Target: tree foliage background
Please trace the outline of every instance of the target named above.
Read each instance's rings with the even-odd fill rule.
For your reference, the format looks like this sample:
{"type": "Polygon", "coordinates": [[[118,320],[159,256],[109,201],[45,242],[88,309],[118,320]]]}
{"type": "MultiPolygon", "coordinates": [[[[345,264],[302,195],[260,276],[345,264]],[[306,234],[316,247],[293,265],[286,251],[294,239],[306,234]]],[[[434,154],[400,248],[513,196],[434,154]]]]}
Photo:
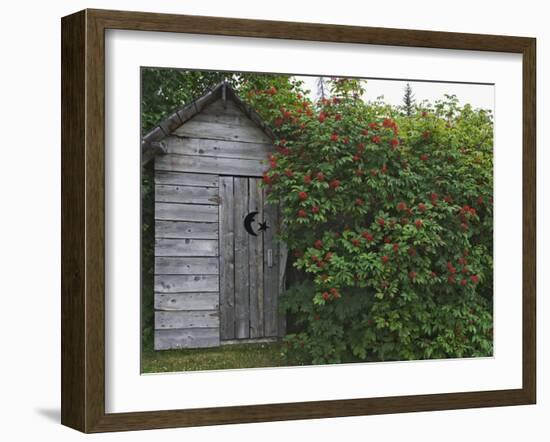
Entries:
{"type": "MultiPolygon", "coordinates": [[[[145,131],[175,107],[197,97],[226,77],[243,99],[255,107],[276,134],[276,151],[269,159],[269,169],[263,178],[271,202],[281,204],[284,213],[280,239],[288,244],[292,257],[288,267],[289,283],[281,301],[290,321],[285,350],[306,363],[319,363],[487,356],[492,354],[492,253],[493,249],[492,166],[493,125],[490,111],[460,105],[455,96],[446,96],[434,103],[414,103],[411,89],[406,90],[403,106],[392,106],[380,101],[366,103],[362,98],[367,82],[352,79],[324,78],[324,98],[313,102],[300,81],[288,76],[257,74],[235,74],[152,69],[142,71],[142,127],[145,131]]],[[[152,215],[150,174],[143,173],[143,244],[151,244],[151,250],[143,249],[144,275],[144,338],[150,343],[152,322],[152,278],[152,215]]]]}

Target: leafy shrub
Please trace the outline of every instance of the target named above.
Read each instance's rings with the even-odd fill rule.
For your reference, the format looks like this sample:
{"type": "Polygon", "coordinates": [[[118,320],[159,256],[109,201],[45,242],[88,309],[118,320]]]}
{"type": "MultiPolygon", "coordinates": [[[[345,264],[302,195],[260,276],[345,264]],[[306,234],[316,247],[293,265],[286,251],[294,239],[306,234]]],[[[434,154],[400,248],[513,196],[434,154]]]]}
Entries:
{"type": "Polygon", "coordinates": [[[299,329],[286,337],[288,348],[305,356],[313,363],[485,356],[492,354],[492,118],[490,112],[459,106],[455,97],[449,96],[434,105],[425,103],[409,118],[401,109],[379,103],[365,103],[360,98],[363,92],[360,81],[338,79],[331,81],[332,97],[313,104],[301,95],[299,82],[280,81],[273,86],[244,82],[248,99],[271,124],[277,136],[277,152],[269,158],[270,168],[264,177],[271,203],[281,203],[283,224],[280,236],[289,246],[298,278],[283,295],[282,306],[296,321],[299,329]]]}

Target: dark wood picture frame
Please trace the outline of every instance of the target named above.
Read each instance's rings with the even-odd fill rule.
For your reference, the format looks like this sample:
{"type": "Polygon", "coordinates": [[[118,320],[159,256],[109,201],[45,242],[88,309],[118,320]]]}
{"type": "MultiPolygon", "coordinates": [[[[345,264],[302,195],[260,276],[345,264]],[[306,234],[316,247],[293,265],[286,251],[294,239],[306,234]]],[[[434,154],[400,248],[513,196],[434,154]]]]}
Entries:
{"type": "Polygon", "coordinates": [[[346,416],[530,404],[536,401],[536,84],[536,42],[534,38],[331,25],[101,10],[84,10],[62,19],[62,319],[62,424],[84,432],[99,432],[346,416]],[[522,388],[518,389],[307,402],[107,414],[105,410],[105,196],[105,29],[153,31],[334,42],[515,53],[522,54],[523,76],[523,285],[522,388]]]}

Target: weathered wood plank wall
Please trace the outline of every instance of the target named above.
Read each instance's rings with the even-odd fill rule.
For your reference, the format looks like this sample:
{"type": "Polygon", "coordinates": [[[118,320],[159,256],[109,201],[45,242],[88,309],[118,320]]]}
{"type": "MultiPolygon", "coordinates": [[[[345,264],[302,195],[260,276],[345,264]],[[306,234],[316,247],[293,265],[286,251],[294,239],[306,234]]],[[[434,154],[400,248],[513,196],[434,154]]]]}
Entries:
{"type": "MultiPolygon", "coordinates": [[[[264,235],[264,335],[267,337],[273,337],[278,336],[279,317],[278,312],[279,278],[279,247],[278,242],[274,239],[275,234],[274,227],[266,231],[264,235]]],[[[269,220],[270,224],[275,227],[278,223],[278,207],[269,204],[264,206],[265,219],[269,220]]],[[[264,199],[265,197],[265,189],[264,191],[264,199]]]]}
{"type": "Polygon", "coordinates": [[[218,177],[206,174],[183,173],[170,171],[164,172],[155,171],[155,271],[154,281],[155,333],[155,349],[190,348],[216,346],[220,345],[219,322],[219,272],[218,177]]]}
{"type": "Polygon", "coordinates": [[[200,292],[198,293],[190,292],[188,293],[165,294],[161,293],[157,294],[155,301],[155,308],[158,310],[170,311],[175,310],[217,310],[219,307],[219,292],[204,293],[200,292]]]}
{"type": "MultiPolygon", "coordinates": [[[[260,233],[256,236],[249,236],[249,261],[250,265],[249,278],[249,304],[250,338],[264,337],[264,314],[263,310],[264,300],[264,287],[263,234],[260,233]]],[[[264,220],[264,205],[263,192],[260,186],[260,179],[254,178],[249,178],[249,212],[255,211],[259,213],[255,216],[259,220],[264,220]]]]}
{"type": "Polygon", "coordinates": [[[220,302],[221,324],[221,335],[230,339],[235,339],[235,319],[234,315],[235,297],[234,293],[235,281],[234,274],[235,270],[234,247],[234,230],[233,201],[234,189],[232,177],[220,177],[219,185],[221,205],[220,210],[219,224],[220,232],[220,246],[221,252],[219,260],[220,268],[220,302]]]}
{"type": "Polygon", "coordinates": [[[204,204],[209,205],[218,203],[218,192],[216,188],[210,187],[177,186],[174,185],[155,185],[155,201],[160,202],[164,202],[196,204],[204,204]]]}
{"type": "MultiPolygon", "coordinates": [[[[218,176],[214,175],[193,173],[184,173],[156,170],[154,179],[156,184],[180,185],[195,186],[214,187],[218,187],[218,176]]],[[[157,161],[155,161],[156,166],[157,161]]]]}
{"type": "Polygon", "coordinates": [[[156,219],[163,220],[188,221],[201,222],[216,222],[218,218],[218,207],[213,205],[206,206],[206,205],[183,204],[175,202],[176,203],[164,203],[155,203],[155,215],[156,219]]]}
{"type": "Polygon", "coordinates": [[[221,175],[229,173],[238,176],[259,176],[268,168],[264,160],[239,158],[214,157],[187,155],[165,155],[158,157],[155,161],[156,170],[186,172],[190,171],[221,175]]]}
{"type": "Polygon", "coordinates": [[[218,240],[202,239],[183,239],[161,238],[157,238],[155,246],[155,256],[173,257],[184,256],[191,257],[195,256],[199,257],[204,256],[218,256],[218,240]]]}
{"type": "Polygon", "coordinates": [[[242,228],[244,219],[248,212],[248,178],[234,178],[234,207],[235,225],[239,227],[235,229],[235,242],[234,246],[235,266],[235,304],[236,338],[249,338],[249,270],[250,269],[248,251],[248,239],[250,235],[242,228]]]}
{"type": "Polygon", "coordinates": [[[204,156],[217,156],[221,154],[227,158],[247,159],[256,160],[264,160],[272,149],[270,144],[251,143],[193,138],[187,138],[169,137],[165,142],[165,149],[168,154],[204,156]]]}
{"type": "Polygon", "coordinates": [[[155,329],[155,350],[163,350],[179,348],[191,348],[214,347],[220,344],[218,327],[211,328],[176,329],[155,329]]]}
{"type": "Polygon", "coordinates": [[[270,208],[264,212],[264,193],[260,185],[260,177],[267,168],[267,156],[273,149],[270,138],[233,102],[218,100],[208,106],[176,129],[162,141],[165,154],[155,157],[155,260],[154,264],[155,349],[208,347],[220,345],[221,340],[273,337],[279,333],[277,302],[279,279],[279,254],[273,238],[273,228],[263,235],[251,236],[243,228],[243,219],[249,211],[258,211],[257,221],[267,219],[270,226],[275,226],[277,212],[270,208]],[[267,249],[269,249],[271,266],[267,268],[267,249]]]}
{"type": "Polygon", "coordinates": [[[157,238],[168,238],[172,239],[176,238],[185,239],[218,239],[218,223],[215,222],[209,223],[187,222],[183,221],[165,221],[157,219],[155,225],[155,229],[157,238]]]}
{"type": "Polygon", "coordinates": [[[215,257],[155,257],[155,273],[159,274],[176,275],[217,275],[219,272],[219,261],[217,256],[215,257]]]}

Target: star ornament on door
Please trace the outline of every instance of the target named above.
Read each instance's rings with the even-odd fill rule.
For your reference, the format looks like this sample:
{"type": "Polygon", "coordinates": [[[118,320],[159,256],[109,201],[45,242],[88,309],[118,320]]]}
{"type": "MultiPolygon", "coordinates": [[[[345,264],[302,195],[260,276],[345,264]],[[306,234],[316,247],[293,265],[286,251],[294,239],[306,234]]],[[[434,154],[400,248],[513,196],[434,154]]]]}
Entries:
{"type": "MultiPolygon", "coordinates": [[[[252,224],[255,220],[255,216],[260,212],[254,211],[247,214],[244,220],[244,226],[247,233],[253,236],[257,236],[257,232],[255,232],[252,226],[252,224]]],[[[264,220],[265,221],[255,223],[259,225],[258,232],[260,232],[264,233],[269,227],[266,221],[264,220]]]]}

